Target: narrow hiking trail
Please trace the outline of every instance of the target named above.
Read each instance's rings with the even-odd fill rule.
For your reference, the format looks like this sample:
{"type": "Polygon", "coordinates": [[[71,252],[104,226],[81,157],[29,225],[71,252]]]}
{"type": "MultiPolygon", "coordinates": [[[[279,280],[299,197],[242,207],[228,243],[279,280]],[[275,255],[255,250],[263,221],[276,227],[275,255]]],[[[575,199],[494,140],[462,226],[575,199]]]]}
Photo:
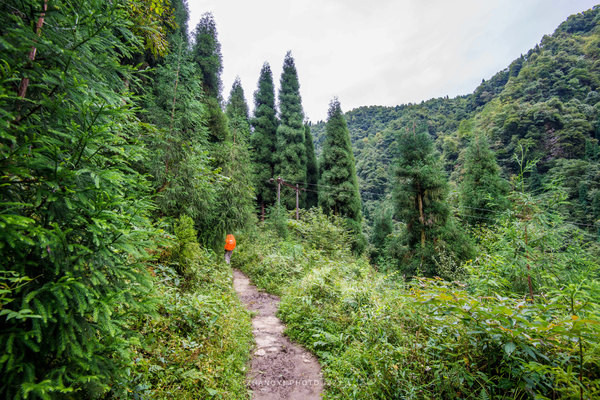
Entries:
{"type": "Polygon", "coordinates": [[[241,271],[233,269],[233,285],[235,290],[247,309],[256,313],[252,320],[253,330],[256,345],[251,362],[251,369],[248,376],[249,385],[253,392],[253,400],[313,400],[321,399],[323,384],[320,365],[313,355],[299,346],[293,343],[283,335],[284,325],[275,315],[279,304],[279,297],[259,291],[241,271]]]}

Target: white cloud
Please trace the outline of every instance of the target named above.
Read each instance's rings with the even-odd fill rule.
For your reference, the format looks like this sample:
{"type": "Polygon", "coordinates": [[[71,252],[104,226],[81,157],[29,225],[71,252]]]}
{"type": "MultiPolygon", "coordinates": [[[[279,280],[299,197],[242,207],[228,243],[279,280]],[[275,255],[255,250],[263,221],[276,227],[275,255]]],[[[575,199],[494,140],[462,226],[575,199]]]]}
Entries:
{"type": "Polygon", "coordinates": [[[452,96],[471,93],[480,82],[509,65],[511,61],[535,46],[545,34],[551,34],[557,26],[571,14],[591,8],[595,2],[590,0],[371,0],[257,0],[253,1],[215,0],[189,0],[190,14],[189,27],[193,29],[204,12],[212,12],[216,20],[224,61],[223,81],[224,95],[227,99],[234,78],[240,76],[250,108],[253,109],[253,96],[263,62],[270,62],[277,88],[285,52],[292,50],[298,72],[304,109],[307,117],[314,121],[325,118],[329,101],[337,95],[345,111],[364,105],[396,105],[411,102],[416,103],[433,97],[452,96]]]}

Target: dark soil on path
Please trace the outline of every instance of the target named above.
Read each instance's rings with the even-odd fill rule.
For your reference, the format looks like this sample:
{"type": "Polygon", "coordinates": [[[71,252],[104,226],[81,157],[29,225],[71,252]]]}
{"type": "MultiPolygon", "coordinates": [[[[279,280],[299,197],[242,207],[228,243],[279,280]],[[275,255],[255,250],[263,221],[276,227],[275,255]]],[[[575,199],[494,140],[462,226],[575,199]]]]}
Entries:
{"type": "Polygon", "coordinates": [[[275,315],[279,304],[279,297],[259,291],[241,271],[234,270],[233,286],[241,300],[249,310],[256,313],[252,320],[253,332],[256,344],[251,363],[251,368],[248,378],[248,383],[253,392],[253,400],[313,400],[321,399],[323,384],[320,365],[314,356],[299,346],[291,342],[283,335],[284,325],[275,315]]]}

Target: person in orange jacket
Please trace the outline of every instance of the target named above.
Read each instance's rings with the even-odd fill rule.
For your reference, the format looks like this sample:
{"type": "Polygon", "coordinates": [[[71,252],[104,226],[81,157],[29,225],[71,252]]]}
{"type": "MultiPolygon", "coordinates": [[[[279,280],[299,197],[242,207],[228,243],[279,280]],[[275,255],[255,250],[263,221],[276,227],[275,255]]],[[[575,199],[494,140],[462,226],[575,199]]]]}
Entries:
{"type": "Polygon", "coordinates": [[[227,234],[225,242],[225,260],[227,264],[230,264],[230,259],[233,251],[236,246],[236,242],[235,238],[233,234],[227,234]]]}

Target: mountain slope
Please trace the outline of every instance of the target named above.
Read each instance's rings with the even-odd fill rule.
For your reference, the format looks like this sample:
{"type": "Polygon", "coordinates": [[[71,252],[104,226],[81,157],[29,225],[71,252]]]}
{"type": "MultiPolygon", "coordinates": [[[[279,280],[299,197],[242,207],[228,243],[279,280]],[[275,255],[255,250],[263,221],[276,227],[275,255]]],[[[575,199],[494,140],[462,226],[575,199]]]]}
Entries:
{"type": "MultiPolygon", "coordinates": [[[[473,135],[483,134],[489,137],[505,176],[509,177],[519,172],[519,166],[515,161],[515,155],[524,149],[526,161],[537,162],[530,172],[530,189],[540,189],[544,183],[554,180],[564,187],[572,204],[568,212],[581,223],[591,225],[600,215],[600,190],[599,183],[600,95],[598,91],[600,84],[600,7],[595,7],[585,12],[571,16],[550,36],[545,36],[536,47],[512,62],[508,67],[482,83],[471,95],[454,98],[436,98],[421,103],[389,107],[361,107],[345,113],[355,153],[360,188],[367,218],[377,206],[371,202],[382,200],[388,192],[391,167],[397,154],[396,136],[399,132],[426,124],[428,131],[436,140],[438,150],[442,153],[446,168],[454,183],[459,182],[462,162],[461,153],[473,135]]],[[[317,150],[321,142],[322,127],[320,123],[312,127],[317,150]]]]}

